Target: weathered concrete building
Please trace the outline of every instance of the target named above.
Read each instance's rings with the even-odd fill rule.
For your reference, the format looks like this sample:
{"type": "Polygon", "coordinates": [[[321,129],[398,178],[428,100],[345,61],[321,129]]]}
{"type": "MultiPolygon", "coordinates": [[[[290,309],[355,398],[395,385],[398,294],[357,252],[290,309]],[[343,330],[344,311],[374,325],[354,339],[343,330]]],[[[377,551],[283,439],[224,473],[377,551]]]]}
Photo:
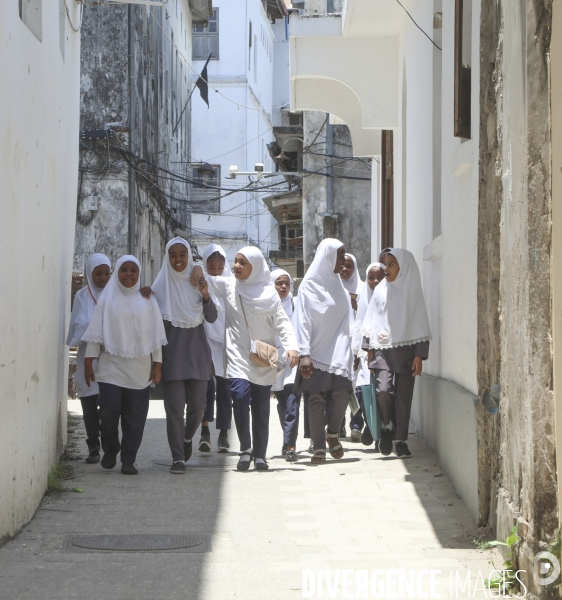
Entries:
{"type": "MultiPolygon", "coordinates": [[[[317,112],[315,102],[298,107],[312,109],[290,112],[291,88],[289,77],[289,45],[281,41],[275,46],[274,104],[283,108],[277,110],[278,117],[272,131],[276,140],[268,147],[280,171],[301,171],[304,177],[288,179],[292,189],[285,194],[273,194],[263,200],[279,223],[279,250],[271,253],[273,260],[298,277],[302,277],[312,261],[318,244],[326,237],[337,237],[343,241],[348,251],[356,256],[364,280],[364,270],[370,261],[371,251],[371,158],[360,157],[365,145],[353,153],[353,141],[349,129],[345,122],[329,112],[317,112]]],[[[343,0],[307,0],[292,3],[293,9],[310,18],[321,13],[341,13],[343,0]]],[[[317,80],[318,101],[330,103],[331,91],[324,86],[322,80],[317,80]]]]}
{"type": "Polygon", "coordinates": [[[15,2],[0,2],[0,71],[2,90],[0,94],[0,174],[3,184],[1,204],[0,244],[4,285],[0,298],[0,384],[2,391],[0,406],[0,450],[4,458],[0,465],[0,544],[15,534],[33,515],[46,489],[49,470],[59,456],[66,439],[66,377],[68,360],[64,343],[69,311],[78,159],[80,22],[82,9],[75,3],[69,3],[68,13],[64,3],[29,1],[15,2]]]}
{"type": "Polygon", "coordinates": [[[210,2],[206,0],[174,0],[163,7],[114,5],[85,7],[82,31],[83,48],[81,64],[80,158],[74,270],[81,273],[87,256],[94,252],[104,252],[114,261],[126,252],[136,255],[143,265],[143,282],[151,283],[161,266],[165,243],[177,230],[184,231],[189,221],[190,209],[188,190],[190,178],[190,107],[186,104],[197,75],[191,66],[192,28],[194,22],[205,23],[212,14],[210,2]]]}
{"type": "Polygon", "coordinates": [[[555,585],[542,585],[533,574],[534,557],[553,543],[560,528],[560,480],[557,474],[562,454],[562,409],[560,343],[562,245],[554,233],[560,229],[562,138],[561,98],[562,15],[557,1],[515,2],[504,0],[421,0],[399,3],[380,0],[345,0],[341,16],[291,17],[291,110],[316,108],[336,115],[348,124],[356,154],[364,135],[379,135],[380,147],[364,154],[381,157],[381,168],[373,169],[373,259],[384,244],[410,248],[420,266],[433,337],[424,375],[417,384],[412,417],[479,525],[492,527],[501,540],[515,524],[522,541],[515,550],[520,569],[525,569],[525,585],[535,597],[560,597],[555,585]],[[333,90],[328,101],[317,93],[321,86],[333,90]]]}

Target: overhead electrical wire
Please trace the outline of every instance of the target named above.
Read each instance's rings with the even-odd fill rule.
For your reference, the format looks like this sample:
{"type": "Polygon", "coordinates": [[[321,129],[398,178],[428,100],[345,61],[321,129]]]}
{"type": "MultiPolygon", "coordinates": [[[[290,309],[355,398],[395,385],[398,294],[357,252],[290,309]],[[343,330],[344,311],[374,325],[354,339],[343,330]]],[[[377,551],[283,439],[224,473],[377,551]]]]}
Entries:
{"type": "Polygon", "coordinates": [[[399,0],[395,0],[402,8],[406,13],[414,24],[427,38],[438,50],[442,51],[442,48],[437,45],[433,40],[423,29],[415,20],[413,17],[399,0]]]}

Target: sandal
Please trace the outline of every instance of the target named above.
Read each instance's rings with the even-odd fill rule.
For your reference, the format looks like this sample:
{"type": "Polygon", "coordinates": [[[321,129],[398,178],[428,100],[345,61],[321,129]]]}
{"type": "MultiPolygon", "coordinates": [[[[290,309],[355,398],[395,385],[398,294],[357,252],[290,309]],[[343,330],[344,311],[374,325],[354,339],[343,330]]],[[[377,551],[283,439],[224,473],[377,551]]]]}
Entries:
{"type": "Polygon", "coordinates": [[[318,450],[315,450],[313,455],[311,459],[311,464],[325,464],[326,460],[326,454],[325,450],[321,449],[316,449],[318,450]]]}
{"type": "Polygon", "coordinates": [[[335,459],[341,459],[344,455],[343,448],[339,442],[338,436],[337,432],[333,434],[327,434],[326,438],[331,456],[335,459]]]}

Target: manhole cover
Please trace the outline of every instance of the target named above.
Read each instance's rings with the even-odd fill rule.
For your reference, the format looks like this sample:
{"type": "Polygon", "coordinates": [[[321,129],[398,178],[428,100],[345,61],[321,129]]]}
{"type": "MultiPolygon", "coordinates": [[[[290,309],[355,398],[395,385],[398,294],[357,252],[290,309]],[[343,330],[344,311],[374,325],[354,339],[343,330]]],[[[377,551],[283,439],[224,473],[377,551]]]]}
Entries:
{"type": "Polygon", "coordinates": [[[171,551],[178,550],[186,552],[209,552],[207,536],[199,534],[96,534],[94,535],[73,535],[65,537],[64,552],[96,551],[109,552],[123,551],[128,552],[138,552],[171,551]]]}

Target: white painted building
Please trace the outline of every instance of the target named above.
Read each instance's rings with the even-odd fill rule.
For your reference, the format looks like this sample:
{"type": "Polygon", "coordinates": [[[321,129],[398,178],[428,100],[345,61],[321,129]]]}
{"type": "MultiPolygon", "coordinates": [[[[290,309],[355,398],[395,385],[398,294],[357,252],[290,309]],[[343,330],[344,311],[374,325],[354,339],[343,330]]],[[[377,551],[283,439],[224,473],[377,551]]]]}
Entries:
{"type": "Polygon", "coordinates": [[[49,469],[58,458],[66,437],[66,414],[68,353],[64,343],[69,314],[78,164],[80,27],[82,9],[74,2],[48,2],[40,0],[27,0],[19,2],[0,2],[0,76],[2,83],[0,98],[0,176],[3,183],[0,231],[3,289],[0,298],[0,385],[2,392],[0,415],[0,453],[4,457],[0,465],[0,543],[14,535],[33,515],[45,491],[49,469]]]}
{"type": "Polygon", "coordinates": [[[191,150],[192,177],[199,178],[198,166],[206,162],[215,169],[215,177],[211,183],[222,190],[193,186],[191,190],[192,214],[192,239],[201,251],[211,241],[222,244],[232,262],[237,249],[247,244],[259,245],[265,255],[278,247],[277,223],[260,199],[271,192],[273,182],[281,178],[266,178],[252,190],[229,193],[249,185],[250,181],[247,176],[239,176],[236,180],[226,179],[230,165],[236,165],[240,171],[253,171],[256,163],[263,163],[265,171],[274,172],[275,167],[266,146],[273,140],[272,127],[281,123],[279,104],[288,104],[287,56],[288,50],[283,0],[271,0],[213,0],[214,16],[208,27],[195,28],[193,34],[193,67],[200,73],[208,57],[212,54],[208,67],[209,109],[196,90],[191,102],[192,135],[191,150]],[[277,47],[282,51],[276,59],[277,47]]]}

